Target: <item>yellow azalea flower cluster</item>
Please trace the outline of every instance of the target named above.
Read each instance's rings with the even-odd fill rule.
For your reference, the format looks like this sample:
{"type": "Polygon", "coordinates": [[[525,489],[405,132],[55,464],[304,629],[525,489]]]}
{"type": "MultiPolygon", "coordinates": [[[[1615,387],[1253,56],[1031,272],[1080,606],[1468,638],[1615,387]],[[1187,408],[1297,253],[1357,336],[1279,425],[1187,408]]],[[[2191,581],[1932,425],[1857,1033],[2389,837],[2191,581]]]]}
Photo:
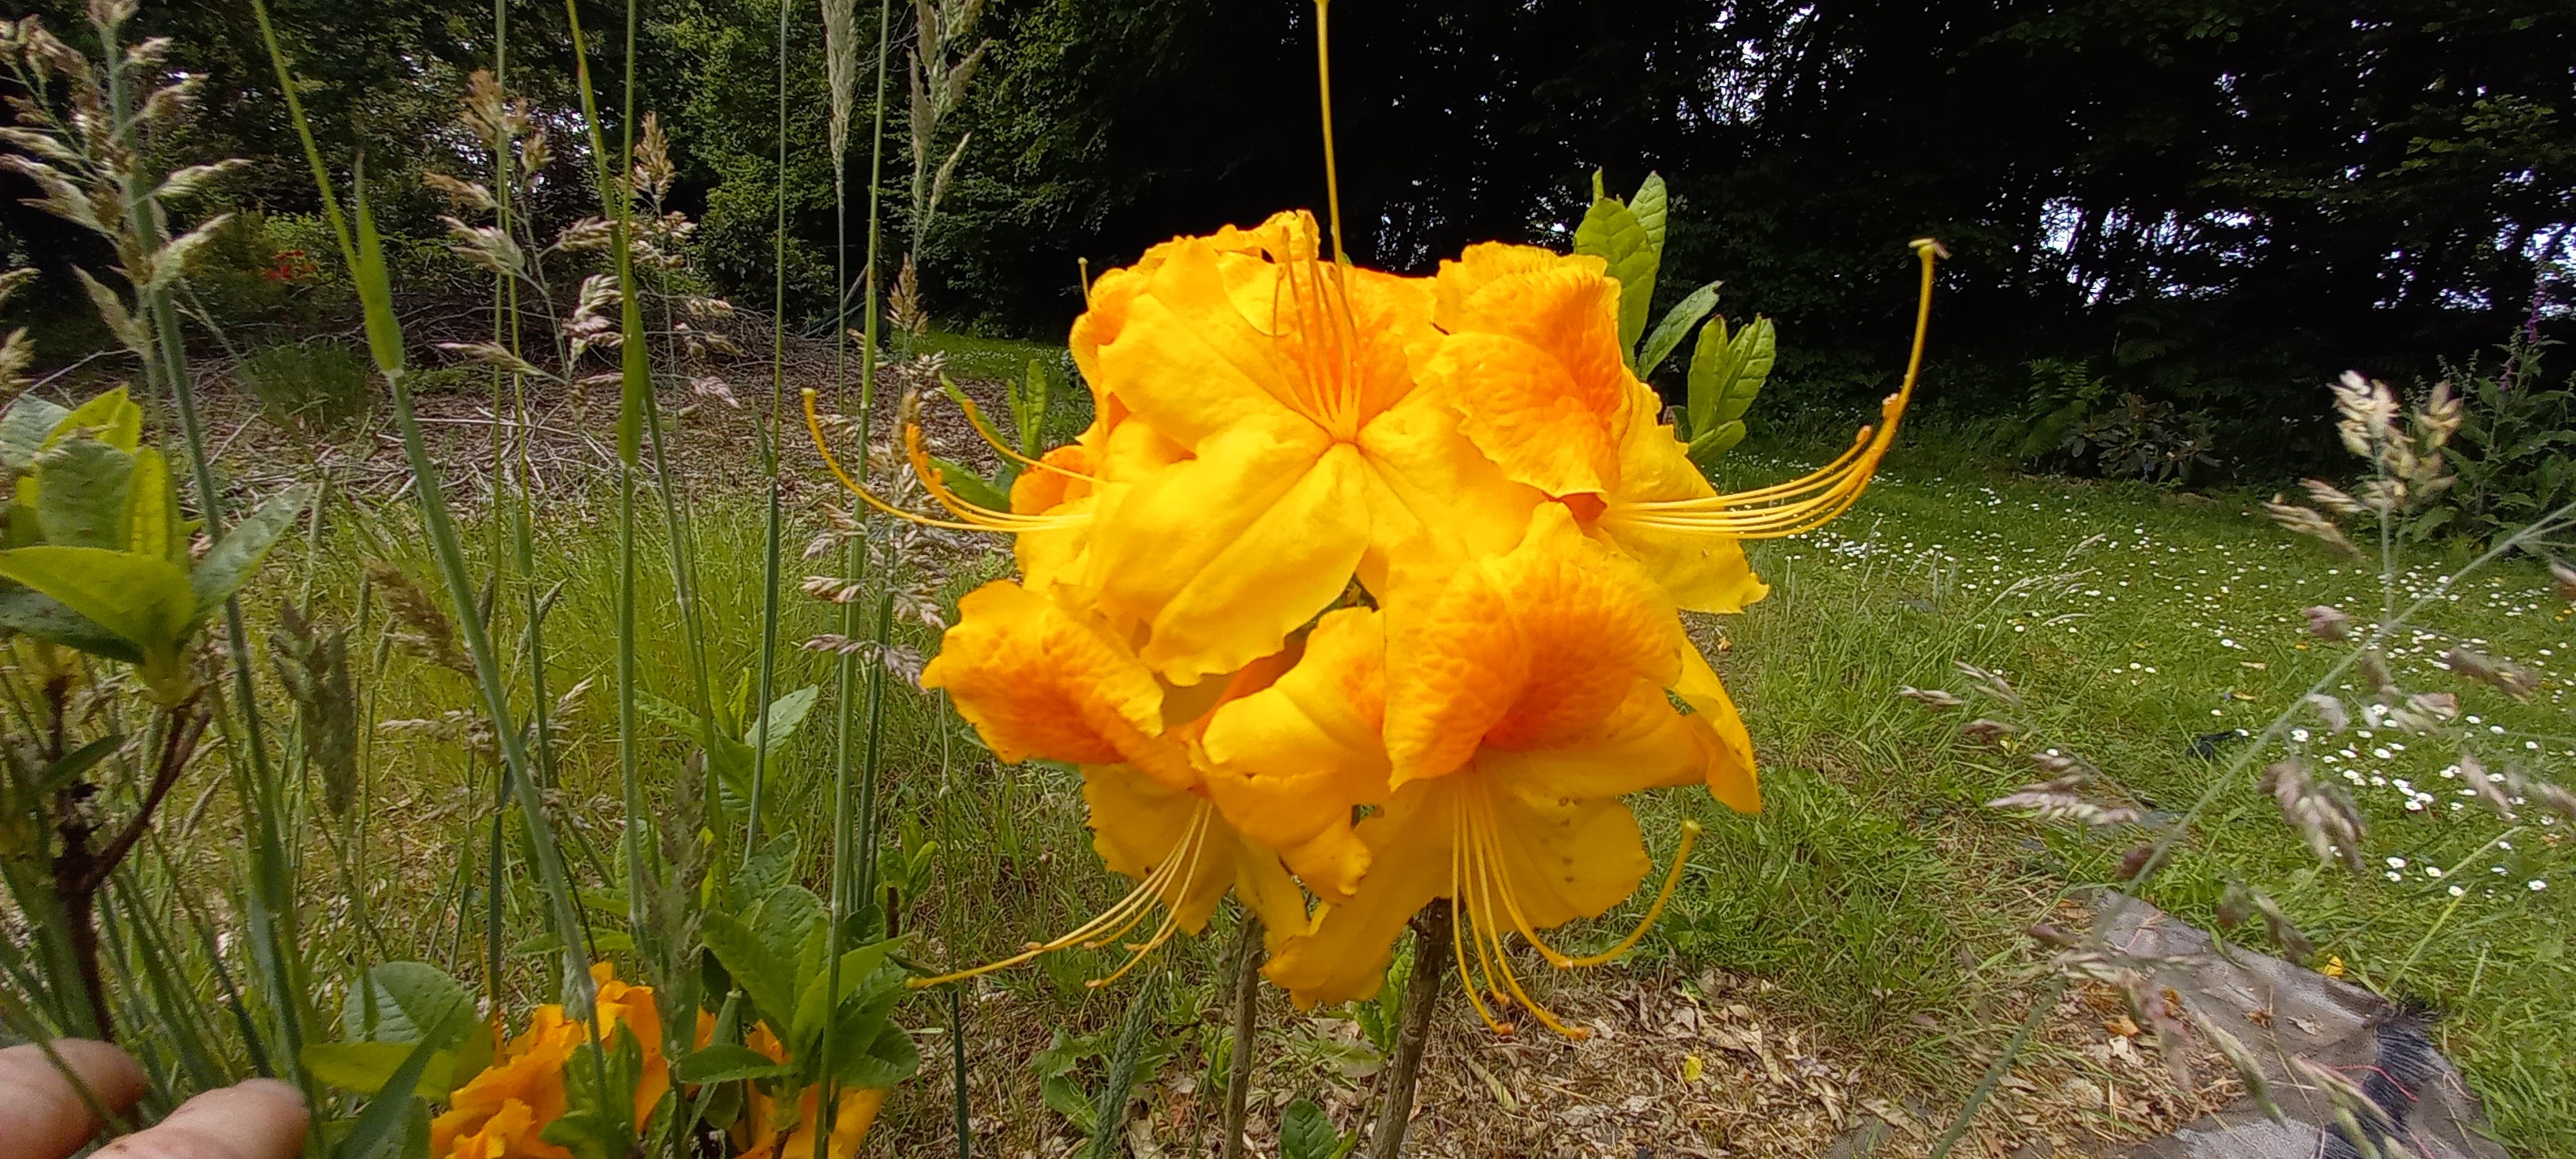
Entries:
{"type": "MultiPolygon", "coordinates": [[[[509,1042],[488,1067],[449,1093],[449,1109],[431,1122],[430,1155],[437,1159],[575,1159],[570,1149],[541,1139],[542,1132],[568,1109],[565,1073],[583,1044],[584,1027],[554,1003],[536,1007],[527,1030],[509,1042]]],[[[652,988],[617,981],[612,964],[601,962],[591,968],[597,991],[595,1026],[602,1042],[610,1041],[621,1026],[634,1036],[641,1053],[632,1122],[645,1124],[670,1087],[659,1014],[652,988]]],[[[771,1096],[752,1083],[737,1131],[738,1159],[775,1159],[779,1155],[813,1156],[820,1091],[807,1087],[795,1118],[782,1125],[771,1096]]],[[[842,1092],[827,1155],[831,1159],[853,1159],[890,1091],[883,1089],[853,1089],[842,1092]]],[[[785,1050],[764,1022],[746,1034],[746,1045],[776,1062],[786,1062],[785,1050]]],[[[711,1041],[715,1019],[701,1010],[695,1033],[698,1047],[711,1041]]]]}
{"type": "MultiPolygon", "coordinates": [[[[488,1068],[455,1088],[449,1095],[449,1109],[432,1121],[430,1154],[441,1159],[574,1159],[569,1149],[541,1140],[540,1133],[566,1111],[568,1102],[564,1072],[584,1043],[585,1026],[554,1003],[536,1007],[527,1030],[507,1044],[488,1068]]],[[[602,1042],[610,1040],[621,1026],[634,1036],[644,1056],[635,1098],[635,1121],[642,1122],[668,1089],[668,1069],[664,1062],[661,1021],[652,989],[617,981],[612,965],[602,961],[591,968],[597,990],[595,1026],[602,1042]]]]}
{"type": "Polygon", "coordinates": [[[960,525],[1014,534],[1021,575],[971,592],[921,683],[945,691],[1003,761],[1046,758],[1080,766],[1099,854],[1140,886],[1096,921],[986,970],[1054,949],[1122,940],[1158,907],[1166,915],[1136,955],[1203,925],[1229,887],[1264,921],[1272,953],[1265,973],[1304,1007],[1365,997],[1379,988],[1395,941],[1417,910],[1444,899],[1457,920],[1456,964],[1470,988],[1558,1025],[1514,977],[1503,939],[1515,932],[1558,966],[1594,961],[1556,950],[1541,931],[1618,906],[1652,870],[1625,794],[1697,783],[1738,811],[1759,807],[1752,749],[1734,704],[1682,629],[1677,611],[1734,612],[1765,595],[1737,541],[1804,531],[1850,506],[1886,449],[1904,396],[1834,465],[1791,484],[1735,496],[1714,492],[1622,356],[1618,284],[1600,259],[1502,243],[1474,245],[1431,277],[1400,277],[1321,258],[1315,220],[1299,212],[1162,244],[1094,283],[1069,344],[1096,402],[1096,422],[1074,442],[1027,463],[1005,513],[976,507],[943,488],[906,424],[917,473],[960,525]]]}

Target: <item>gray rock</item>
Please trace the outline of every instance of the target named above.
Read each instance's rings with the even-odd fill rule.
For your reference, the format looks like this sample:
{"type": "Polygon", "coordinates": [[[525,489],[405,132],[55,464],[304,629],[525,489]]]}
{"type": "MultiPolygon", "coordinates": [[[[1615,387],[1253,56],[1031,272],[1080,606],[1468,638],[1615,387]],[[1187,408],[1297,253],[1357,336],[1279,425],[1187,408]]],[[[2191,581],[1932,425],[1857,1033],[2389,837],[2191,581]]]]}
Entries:
{"type": "Polygon", "coordinates": [[[2303,1084],[2288,1064],[2297,1055],[2352,1076],[2399,1124],[2401,1149],[2424,1159],[2509,1159],[2506,1151],[2480,1131],[2484,1116],[2453,1065],[2429,1042],[2420,1020],[2367,990],[2238,946],[2221,950],[2208,934],[2133,898],[2111,894],[2102,909],[2110,944],[2142,957],[2180,959],[2155,971],[2155,985],[2174,990],[2194,1009],[2244,1042],[2260,1062],[2275,1099],[2290,1121],[2275,1124],[2249,1099],[2188,1124],[2174,1134],[2114,1153],[2124,1159],[2332,1159],[2353,1154],[2334,1128],[2331,1106],[2323,1093],[2303,1084]]]}

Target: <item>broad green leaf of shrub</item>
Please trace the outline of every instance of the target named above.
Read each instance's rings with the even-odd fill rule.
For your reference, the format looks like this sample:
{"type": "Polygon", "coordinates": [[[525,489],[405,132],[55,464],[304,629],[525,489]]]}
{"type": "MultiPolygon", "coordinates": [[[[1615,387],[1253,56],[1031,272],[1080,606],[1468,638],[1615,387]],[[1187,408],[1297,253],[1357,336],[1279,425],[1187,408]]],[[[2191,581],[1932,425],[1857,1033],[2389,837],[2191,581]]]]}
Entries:
{"type": "Polygon", "coordinates": [[[1689,371],[1685,415],[1690,436],[1690,458],[1704,470],[1744,438],[1742,418],[1767,381],[1776,359],[1776,331],[1768,318],[1759,317],[1730,336],[1722,317],[1702,328],[1689,371]]]}
{"type": "Polygon", "coordinates": [[[1666,232],[1668,201],[1665,185],[1659,175],[1650,173],[1632,202],[1623,203],[1601,191],[1601,174],[1596,170],[1593,181],[1595,198],[1577,229],[1574,252],[1604,258],[1610,274],[1621,283],[1619,315],[1622,357],[1632,368],[1638,365],[1637,347],[1648,320],[1666,232]]]}
{"type": "Polygon", "coordinates": [[[1356,1138],[1346,1142],[1334,1129],[1328,1116],[1320,1106],[1310,1100],[1300,1099],[1290,1105],[1282,1115],[1280,1131],[1280,1159],[1340,1159],[1356,1143],[1356,1138]]]}
{"type": "Polygon", "coordinates": [[[196,607],[187,572],[171,561],[97,547],[43,545],[0,552],[0,575],[52,598],[137,647],[147,655],[158,649],[173,650],[186,632],[196,607]]]}
{"type": "Polygon", "coordinates": [[[129,663],[140,663],[143,654],[134,643],[106,629],[50,596],[20,587],[0,589],[0,627],[104,658],[129,663]]]}
{"type": "MultiPolygon", "coordinates": [[[[332,1154],[345,1159],[371,1159],[402,1155],[417,1114],[414,1097],[427,1088],[423,1081],[438,1051],[423,1042],[409,1047],[408,1054],[380,1086],[332,1154]]],[[[335,1044],[317,1044],[308,1051],[335,1044]]]]}
{"type": "Polygon", "coordinates": [[[607,1042],[584,1047],[570,1059],[563,1070],[565,1111],[540,1131],[539,1139],[566,1148],[578,1159],[625,1159],[637,1150],[633,1094],[643,1068],[641,1045],[633,1032],[621,1023],[607,1042]]]}
{"type": "Polygon", "coordinates": [[[1667,312],[1648,337],[1637,362],[1636,373],[1640,380],[1649,377],[1681,342],[1688,337],[1691,330],[1715,308],[1720,282],[1712,282],[1692,292],[1667,312]]]}
{"type": "Polygon", "coordinates": [[[233,527],[212,547],[190,575],[198,620],[210,614],[243,584],[308,503],[313,493],[310,485],[299,485],[273,498],[233,527]]]}
{"type": "Polygon", "coordinates": [[[703,920],[702,941],[749,998],[763,1020],[782,1023],[793,1008],[795,981],[792,967],[780,961],[763,939],[732,915],[719,912],[707,914],[703,920]]]}
{"type": "Polygon", "coordinates": [[[834,1070],[839,1081],[846,1087],[872,1089],[891,1088],[919,1070],[920,1056],[910,1034],[886,1019],[886,1011],[879,1010],[866,1020],[878,1029],[863,1050],[849,1052],[845,1061],[836,1059],[834,1070]]]}
{"type": "MultiPolygon", "coordinates": [[[[416,1042],[369,1041],[309,1044],[298,1055],[309,1073],[326,1085],[371,1098],[380,1094],[423,1045],[416,1042]]],[[[435,1101],[447,1098],[458,1070],[454,1051],[431,1048],[419,1072],[413,1090],[415,1097],[435,1101]]]]}
{"type": "Polygon", "coordinates": [[[348,990],[342,1015],[342,1037],[353,1042],[402,1043],[425,1041],[442,1050],[457,1048],[478,1025],[473,1001],[464,988],[440,968],[423,962],[401,961],[378,964],[348,990]]]}
{"type": "Polygon", "coordinates": [[[78,436],[57,442],[33,479],[38,485],[36,504],[39,526],[47,545],[125,550],[128,545],[126,531],[126,491],[135,463],[135,455],[93,438],[78,436]]]}
{"type": "Polygon", "coordinates": [[[0,414],[0,467],[13,475],[27,470],[53,433],[71,412],[67,408],[30,394],[23,394],[0,414]]]}
{"type": "Polygon", "coordinates": [[[129,454],[137,450],[140,443],[142,411],[131,399],[127,387],[120,386],[92,398],[62,415],[40,444],[42,449],[48,449],[76,432],[86,431],[89,437],[129,454]]]}
{"type": "Polygon", "coordinates": [[[702,1084],[783,1076],[793,1072],[792,1066],[775,1062],[764,1055],[743,1045],[718,1043],[695,1051],[681,1059],[675,1068],[675,1078],[684,1084],[702,1084]]]}
{"type": "Polygon", "coordinates": [[[1013,390],[1010,399],[1021,453],[1033,459],[1043,452],[1045,420],[1050,408],[1052,389],[1052,379],[1043,360],[1032,358],[1028,363],[1024,381],[1013,390]]]}
{"type": "Polygon", "coordinates": [[[178,562],[185,560],[189,524],[182,518],[167,464],[156,447],[143,447],[135,453],[127,487],[124,517],[126,550],[178,562]]]}

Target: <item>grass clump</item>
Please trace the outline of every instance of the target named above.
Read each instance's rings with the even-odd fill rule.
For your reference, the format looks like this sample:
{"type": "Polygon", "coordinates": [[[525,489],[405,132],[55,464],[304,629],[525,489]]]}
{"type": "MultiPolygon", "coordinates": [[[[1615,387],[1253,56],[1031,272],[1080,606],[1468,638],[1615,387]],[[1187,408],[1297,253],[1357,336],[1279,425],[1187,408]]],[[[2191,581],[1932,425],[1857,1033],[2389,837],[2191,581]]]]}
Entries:
{"type": "Polygon", "coordinates": [[[311,436],[339,431],[366,417],[373,405],[372,366],[356,345],[342,340],[326,339],[300,343],[287,343],[260,348],[244,355],[234,368],[234,378],[257,400],[262,417],[282,428],[311,436]]]}

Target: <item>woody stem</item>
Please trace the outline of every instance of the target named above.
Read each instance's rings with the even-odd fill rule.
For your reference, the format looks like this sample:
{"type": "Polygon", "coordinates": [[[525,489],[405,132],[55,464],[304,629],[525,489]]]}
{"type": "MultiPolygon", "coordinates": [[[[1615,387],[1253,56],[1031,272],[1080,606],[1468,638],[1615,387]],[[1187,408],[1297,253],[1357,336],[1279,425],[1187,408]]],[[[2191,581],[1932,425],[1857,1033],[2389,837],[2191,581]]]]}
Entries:
{"type": "Polygon", "coordinates": [[[1450,908],[1436,904],[1424,908],[1413,920],[1416,938],[1412,979],[1404,997],[1395,1059],[1388,1072],[1388,1086],[1372,1138],[1371,1159],[1397,1159],[1401,1152],[1415,1098],[1417,1079],[1442,985],[1448,974],[1455,929],[1450,908]]]}
{"type": "Polygon", "coordinates": [[[1236,960],[1232,1039],[1221,1159],[1242,1159],[1246,1151],[1244,1132],[1257,1032],[1259,969],[1262,963],[1261,942],[1263,927],[1259,918],[1247,910],[1242,916],[1236,960]]]}

